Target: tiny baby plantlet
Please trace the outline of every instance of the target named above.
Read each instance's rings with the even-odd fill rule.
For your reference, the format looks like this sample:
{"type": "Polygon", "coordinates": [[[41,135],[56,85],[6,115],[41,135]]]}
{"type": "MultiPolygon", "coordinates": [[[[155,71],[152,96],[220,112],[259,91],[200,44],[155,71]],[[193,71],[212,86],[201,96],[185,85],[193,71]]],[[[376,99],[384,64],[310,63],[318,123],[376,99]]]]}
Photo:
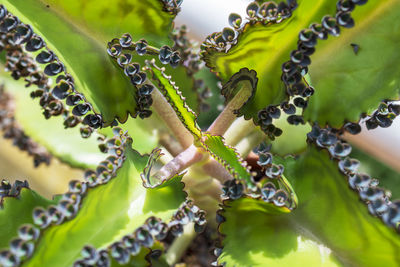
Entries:
{"type": "Polygon", "coordinates": [[[2,0],[0,7],[0,128],[4,136],[32,156],[35,166],[50,164],[53,157],[72,167],[85,169],[84,177],[70,180],[67,192],[47,200],[29,187],[27,180],[10,182],[3,178],[0,187],[0,266],[194,266],[361,266],[398,266],[400,262],[400,206],[399,175],[369,155],[351,146],[345,136],[360,134],[362,129],[388,128],[400,113],[399,84],[400,1],[320,0],[255,1],[248,4],[246,18],[231,13],[224,30],[209,35],[200,45],[188,39],[186,26],[175,28],[173,22],[183,1],[171,0],[89,0],[75,1],[53,0],[2,0]],[[209,254],[200,253],[200,247],[205,247],[209,254]]]}

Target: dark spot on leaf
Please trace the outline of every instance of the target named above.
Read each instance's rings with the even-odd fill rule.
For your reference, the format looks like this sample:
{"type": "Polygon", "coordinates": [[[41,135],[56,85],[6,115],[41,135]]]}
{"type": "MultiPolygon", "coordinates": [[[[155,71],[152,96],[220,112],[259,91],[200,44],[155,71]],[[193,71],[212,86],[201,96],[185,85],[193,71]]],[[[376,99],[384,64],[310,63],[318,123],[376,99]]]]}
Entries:
{"type": "Polygon", "coordinates": [[[352,47],[355,54],[357,55],[358,53],[360,48],[359,45],[352,43],[351,42],[351,47],[352,47]]]}

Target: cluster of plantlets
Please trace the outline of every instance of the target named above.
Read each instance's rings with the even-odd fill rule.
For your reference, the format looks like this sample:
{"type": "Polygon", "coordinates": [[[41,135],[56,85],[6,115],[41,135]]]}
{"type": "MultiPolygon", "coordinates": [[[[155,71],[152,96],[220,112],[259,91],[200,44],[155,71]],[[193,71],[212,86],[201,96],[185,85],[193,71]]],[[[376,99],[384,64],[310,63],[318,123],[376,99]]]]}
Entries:
{"type": "Polygon", "coordinates": [[[343,133],[359,134],[364,122],[367,129],[390,126],[399,113],[397,59],[398,23],[396,19],[400,4],[398,0],[381,3],[363,0],[340,0],[336,3],[326,0],[254,1],[248,5],[246,22],[237,14],[230,14],[228,21],[231,26],[211,35],[198,47],[187,38],[185,26],[171,31],[182,1],[132,0],[120,5],[109,5],[108,1],[86,1],[73,5],[56,0],[7,0],[0,7],[0,62],[15,81],[5,77],[0,99],[0,122],[6,135],[12,129],[15,144],[33,155],[36,163],[48,152],[35,153],[41,143],[55,156],[74,167],[88,168],[82,180],[72,180],[66,193],[49,200],[30,190],[26,182],[2,182],[0,192],[2,207],[0,211],[1,241],[0,266],[169,266],[178,262],[196,235],[207,227],[220,236],[215,241],[213,266],[301,266],[305,265],[354,266],[398,266],[400,208],[395,175],[379,180],[358,170],[364,166],[351,156],[352,146],[343,139],[343,133]],[[44,116],[30,115],[47,127],[39,127],[17,113],[25,104],[22,78],[26,87],[37,87],[29,93],[32,99],[38,98],[44,116]],[[59,140],[68,136],[68,149],[59,147],[59,140]],[[224,106],[219,114],[215,113],[217,105],[224,106]],[[378,58],[375,66],[371,66],[371,58],[378,58]],[[17,105],[14,111],[13,96],[17,105]]]}

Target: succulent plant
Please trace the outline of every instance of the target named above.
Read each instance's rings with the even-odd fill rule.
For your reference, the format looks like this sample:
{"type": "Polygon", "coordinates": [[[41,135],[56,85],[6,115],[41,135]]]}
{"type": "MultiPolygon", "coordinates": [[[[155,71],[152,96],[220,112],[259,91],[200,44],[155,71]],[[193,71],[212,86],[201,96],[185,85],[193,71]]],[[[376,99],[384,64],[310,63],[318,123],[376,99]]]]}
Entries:
{"type": "Polygon", "coordinates": [[[388,128],[400,113],[398,63],[400,56],[397,46],[400,40],[400,0],[373,1],[361,0],[321,0],[253,1],[248,6],[246,19],[234,13],[227,18],[227,28],[208,36],[200,46],[188,38],[186,26],[174,28],[173,20],[181,9],[181,0],[68,1],[58,0],[2,0],[0,7],[0,128],[4,136],[33,157],[34,165],[50,164],[53,157],[72,167],[85,170],[83,178],[71,180],[66,193],[47,199],[29,187],[28,181],[2,181],[0,185],[0,266],[175,266],[195,265],[187,257],[188,247],[205,246],[212,251],[207,259],[194,252],[196,264],[219,266],[399,266],[400,226],[399,174],[348,142],[348,136],[359,134],[362,129],[388,128]]]}

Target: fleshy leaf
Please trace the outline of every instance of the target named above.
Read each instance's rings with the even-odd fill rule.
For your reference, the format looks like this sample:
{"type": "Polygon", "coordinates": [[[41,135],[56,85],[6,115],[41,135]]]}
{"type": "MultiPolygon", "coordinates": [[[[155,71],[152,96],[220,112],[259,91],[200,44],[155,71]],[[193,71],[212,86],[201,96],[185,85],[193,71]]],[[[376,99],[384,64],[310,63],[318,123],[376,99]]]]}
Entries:
{"type": "Polygon", "coordinates": [[[305,261],[310,261],[311,266],[334,266],[338,265],[353,266],[396,266],[400,263],[397,255],[399,250],[400,236],[392,229],[383,224],[379,219],[369,214],[366,206],[360,201],[357,193],[352,191],[348,186],[347,177],[340,173],[337,162],[330,159],[327,153],[310,147],[305,153],[295,160],[289,158],[281,161],[285,166],[285,173],[292,185],[299,199],[299,207],[289,214],[275,215],[260,214],[256,211],[240,211],[241,203],[231,203],[221,215],[227,220],[221,226],[222,233],[226,235],[222,244],[224,248],[219,262],[227,262],[227,266],[241,265],[262,266],[266,262],[271,261],[272,266],[288,265],[293,266],[303,266],[305,261]],[[244,244],[249,245],[248,249],[243,250],[244,244]],[[245,228],[248,224],[251,220],[251,227],[245,228]],[[243,218],[255,218],[247,220],[244,222],[243,218]],[[320,248],[327,253],[320,253],[320,248]],[[278,246],[279,241],[283,243],[278,246]],[[327,255],[331,251],[331,256],[327,255]]]}
{"type": "Polygon", "coordinates": [[[119,36],[127,32],[132,33],[135,38],[146,38],[159,45],[168,44],[165,42],[171,42],[168,37],[169,33],[172,29],[172,22],[175,15],[168,12],[162,12],[164,5],[160,0],[150,0],[140,1],[130,0],[117,3],[112,3],[106,0],[87,0],[83,2],[72,2],[61,0],[43,0],[44,3],[50,5],[49,9],[60,12],[70,20],[77,24],[82,25],[94,35],[103,41],[106,41],[116,36],[119,36]]]}
{"type": "Polygon", "coordinates": [[[235,149],[225,144],[223,137],[219,136],[215,136],[207,134],[204,134],[203,140],[201,141],[202,145],[212,157],[228,170],[229,173],[235,178],[242,180],[247,184],[248,188],[254,188],[254,184],[252,180],[252,177],[248,169],[246,164],[240,156],[235,150],[235,149]]]}
{"type": "Polygon", "coordinates": [[[154,60],[158,57],[158,62],[163,65],[167,72],[173,75],[177,86],[181,88],[183,96],[187,99],[188,104],[192,106],[196,111],[199,108],[198,82],[193,79],[193,74],[188,72],[188,70],[185,66],[179,51],[165,45],[160,48],[149,45],[146,39],[134,40],[129,33],[125,33],[119,38],[113,38],[108,44],[108,53],[113,60],[116,66],[122,70],[128,80],[130,80],[133,87],[132,91],[138,104],[136,111],[141,118],[147,117],[151,115],[148,109],[152,104],[152,98],[146,92],[150,90],[140,90],[148,79],[144,72],[141,72],[141,66],[145,66],[148,60],[154,60]]]}
{"type": "Polygon", "coordinates": [[[188,130],[192,133],[194,137],[201,138],[201,130],[197,124],[197,116],[187,104],[178,87],[175,86],[174,82],[171,81],[171,77],[166,75],[162,69],[156,66],[154,61],[149,61],[151,62],[147,62],[147,66],[152,76],[152,80],[156,81],[156,86],[160,89],[162,93],[173,108],[181,121],[188,130]]]}
{"type": "MultiPolygon", "coordinates": [[[[280,212],[265,211],[257,208],[257,200],[245,198],[242,198],[237,200],[226,203],[224,209],[220,214],[225,218],[225,222],[221,223],[219,230],[225,237],[222,243],[223,248],[222,253],[218,259],[218,263],[225,263],[227,267],[234,266],[311,266],[338,266],[330,256],[329,250],[305,237],[294,229],[294,225],[288,220],[284,220],[280,212]]],[[[279,209],[271,203],[263,205],[270,205],[272,210],[279,209]]]]}
{"type": "Polygon", "coordinates": [[[142,156],[137,152],[131,149],[129,143],[124,153],[126,158],[121,168],[117,170],[116,177],[104,184],[89,189],[82,201],[80,210],[74,218],[59,225],[53,225],[42,231],[42,235],[32,257],[23,266],[45,265],[51,262],[51,266],[60,266],[71,265],[79,256],[81,248],[88,243],[97,248],[102,248],[121,238],[126,234],[130,233],[143,224],[148,217],[153,215],[164,220],[171,218],[175,210],[185,201],[186,195],[182,190],[181,176],[174,177],[167,185],[152,189],[147,189],[142,186],[140,175],[146,165],[148,156],[142,156]],[[48,248],[51,243],[51,249],[48,248]]]}
{"type": "Polygon", "coordinates": [[[304,151],[307,146],[306,140],[308,131],[309,133],[311,129],[310,124],[301,125],[303,124],[297,125],[292,125],[287,122],[288,115],[284,114],[279,119],[274,122],[274,125],[279,128],[283,131],[281,136],[270,142],[273,144],[271,149],[273,153],[279,155],[283,156],[289,154],[297,154],[304,151]]]}
{"type": "MultiPolygon", "coordinates": [[[[117,69],[113,66],[108,58],[105,46],[100,39],[95,39],[86,32],[80,30],[81,26],[71,20],[66,20],[63,16],[46,6],[45,2],[32,0],[26,1],[6,1],[6,6],[9,11],[16,15],[25,23],[33,25],[34,30],[43,37],[47,44],[56,54],[61,60],[75,79],[76,89],[78,92],[83,93],[93,106],[94,110],[101,113],[106,124],[107,125],[111,124],[116,116],[122,122],[126,121],[129,112],[132,116],[135,116],[135,102],[131,87],[129,83],[117,69]]],[[[103,4],[109,4],[107,0],[103,4]]],[[[124,7],[119,7],[121,11],[124,7]]]]}
{"type": "Polygon", "coordinates": [[[166,266],[165,257],[161,257],[164,250],[164,244],[160,242],[165,240],[169,234],[176,237],[182,234],[184,226],[191,222],[195,222],[200,223],[200,218],[204,215],[204,211],[201,210],[190,201],[186,201],[176,212],[169,222],[165,222],[158,218],[153,216],[146,219],[145,223],[129,234],[126,235],[121,239],[114,242],[107,247],[99,250],[90,245],[86,245],[82,250],[80,259],[74,262],[74,266],[81,264],[88,264],[92,266],[103,265],[108,265],[103,263],[110,262],[112,266],[121,266],[130,263],[130,266],[147,266],[154,261],[159,266],[166,266]]]}
{"type": "MultiPolygon", "coordinates": [[[[25,132],[37,142],[44,146],[48,150],[62,161],[69,164],[74,167],[87,168],[95,167],[100,161],[105,159],[104,154],[100,152],[97,139],[100,135],[94,131],[89,138],[82,138],[79,128],[63,128],[63,118],[54,116],[49,119],[45,119],[37,100],[32,100],[21,82],[17,82],[9,78],[5,78],[0,81],[4,83],[6,91],[12,94],[15,99],[15,116],[17,121],[22,127],[25,132]]],[[[158,141],[157,134],[157,129],[151,129],[150,122],[142,120],[136,120],[131,118],[124,124],[120,127],[129,134],[133,139],[133,148],[142,153],[150,153],[156,146],[158,141]]],[[[97,130],[101,133],[109,137],[113,136],[112,130],[107,128],[97,130]]]]}
{"type": "Polygon", "coordinates": [[[90,138],[82,139],[79,128],[63,128],[63,118],[59,116],[47,120],[43,115],[40,105],[36,102],[39,100],[32,100],[23,84],[9,79],[4,79],[1,81],[5,83],[5,89],[13,95],[16,107],[15,112],[15,116],[17,121],[22,127],[28,136],[42,145],[55,156],[74,167],[88,168],[89,167],[95,167],[100,161],[105,159],[104,154],[100,152],[98,147],[99,143],[96,139],[98,136],[95,132],[90,138]]]}
{"type": "Polygon", "coordinates": [[[400,24],[398,19],[400,3],[395,0],[389,1],[369,1],[365,5],[359,6],[351,13],[355,23],[354,29],[344,29],[339,37],[319,43],[316,47],[316,53],[311,57],[310,74],[312,83],[315,88],[315,94],[310,98],[309,105],[304,114],[306,119],[318,122],[321,126],[327,123],[333,127],[340,128],[346,120],[353,121],[358,121],[360,114],[364,112],[369,112],[371,108],[376,108],[376,103],[384,99],[391,99],[399,97],[400,71],[398,67],[399,55],[397,51],[400,38],[399,30],[400,24]],[[353,51],[355,46],[359,47],[357,51],[353,51]]]}
{"type": "MultiPolygon", "coordinates": [[[[130,118],[125,123],[119,126],[122,129],[127,132],[128,135],[132,137],[133,140],[132,147],[140,153],[143,154],[149,154],[157,146],[158,142],[158,133],[160,129],[163,129],[163,125],[156,120],[153,120],[153,118],[148,118],[145,120],[141,120],[130,118]]],[[[99,130],[99,133],[106,135],[108,137],[112,136],[112,128],[104,128],[99,130]]]]}
{"type": "Polygon", "coordinates": [[[3,206],[0,210],[0,250],[7,248],[9,246],[9,242],[17,235],[18,228],[23,224],[33,224],[32,213],[34,208],[39,206],[45,208],[58,202],[54,200],[49,200],[41,196],[34,191],[28,188],[23,187],[20,192],[18,196],[14,197],[5,197],[3,200],[3,206]]]}
{"type": "Polygon", "coordinates": [[[366,153],[361,150],[356,148],[353,145],[352,152],[350,155],[351,158],[354,158],[360,161],[360,172],[369,174],[372,178],[378,178],[379,182],[379,185],[385,188],[390,190],[392,199],[400,199],[400,173],[396,171],[389,166],[383,162],[379,161],[371,155],[366,153]]]}
{"type": "Polygon", "coordinates": [[[299,0],[297,8],[293,11],[292,16],[279,23],[270,22],[265,24],[261,22],[254,23],[250,22],[246,23],[239,31],[237,39],[237,44],[233,44],[227,53],[218,51],[212,48],[206,48],[203,52],[203,57],[207,65],[213,71],[217,72],[220,77],[225,82],[234,74],[244,67],[255,70],[259,79],[257,90],[254,97],[240,110],[246,119],[252,118],[256,119],[258,111],[269,105],[279,105],[286,97],[286,90],[281,78],[282,71],[281,66],[290,56],[290,52],[297,47],[298,34],[301,30],[307,27],[314,21],[320,21],[323,15],[333,13],[337,7],[334,2],[325,0],[311,1],[299,0]]]}

